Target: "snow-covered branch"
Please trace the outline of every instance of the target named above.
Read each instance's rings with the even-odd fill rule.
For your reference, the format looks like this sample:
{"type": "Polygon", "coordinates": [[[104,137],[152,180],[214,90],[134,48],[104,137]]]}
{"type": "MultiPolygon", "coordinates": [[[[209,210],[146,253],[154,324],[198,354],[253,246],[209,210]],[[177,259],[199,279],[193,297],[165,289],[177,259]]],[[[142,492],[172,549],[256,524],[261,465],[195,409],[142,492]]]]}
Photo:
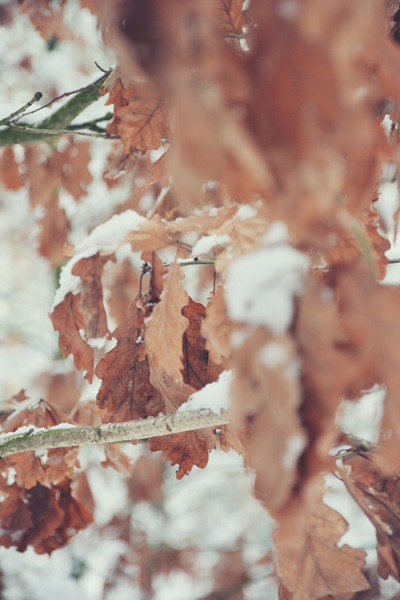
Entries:
{"type": "Polygon", "coordinates": [[[24,427],[22,431],[6,434],[0,437],[0,458],[21,452],[61,447],[91,445],[124,442],[188,431],[209,427],[216,427],[229,423],[228,413],[224,410],[217,414],[207,409],[201,409],[196,411],[188,411],[144,419],[118,423],[114,423],[85,427],[76,427],[69,424],[63,424],[47,429],[38,429],[34,427],[24,427]]]}

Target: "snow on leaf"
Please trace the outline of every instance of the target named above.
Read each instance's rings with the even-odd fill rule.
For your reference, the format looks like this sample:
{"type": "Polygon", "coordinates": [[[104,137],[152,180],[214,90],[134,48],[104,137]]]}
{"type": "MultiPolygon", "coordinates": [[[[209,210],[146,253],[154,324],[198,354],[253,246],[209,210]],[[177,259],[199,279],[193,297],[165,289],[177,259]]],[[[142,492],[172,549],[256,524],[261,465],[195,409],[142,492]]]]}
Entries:
{"type": "Polygon", "coordinates": [[[224,223],[232,217],[237,211],[237,206],[223,206],[218,208],[214,208],[204,211],[199,214],[193,214],[183,218],[179,218],[173,221],[166,223],[166,233],[172,238],[184,233],[197,231],[198,232],[213,232],[224,223]]]}
{"type": "Polygon", "coordinates": [[[74,363],[77,369],[86,371],[85,378],[91,383],[93,374],[94,351],[82,337],[80,331],[85,331],[85,321],[83,312],[81,306],[81,295],[68,292],[63,301],[55,306],[50,316],[54,329],[60,332],[60,338],[59,342],[62,353],[66,357],[72,354],[74,359],[74,363]]]}
{"type": "Polygon", "coordinates": [[[117,345],[102,358],[97,365],[95,373],[102,381],[96,400],[99,408],[106,409],[107,413],[103,418],[103,422],[118,422],[141,418],[145,418],[150,415],[156,416],[164,406],[158,392],[150,383],[150,373],[148,360],[144,355],[143,343],[141,335],[143,328],[143,311],[137,307],[134,300],[128,312],[127,319],[112,334],[117,340],[117,345]]]}
{"type": "Polygon", "coordinates": [[[164,139],[169,139],[171,134],[169,125],[168,104],[160,95],[149,82],[129,82],[125,87],[119,77],[109,93],[109,97],[106,104],[114,104],[114,119],[106,128],[108,134],[114,134],[120,137],[126,152],[130,153],[138,150],[145,151],[152,149],[158,149],[164,139]]]}
{"type": "Polygon", "coordinates": [[[338,547],[338,542],[347,529],[347,523],[341,515],[324,504],[320,496],[315,494],[306,501],[305,513],[294,522],[290,519],[276,530],[274,535],[275,547],[274,555],[277,573],[286,589],[292,594],[292,600],[316,600],[328,595],[343,600],[349,599],[358,591],[368,589],[369,584],[362,572],[365,561],[366,552],[345,545],[338,547]]]}
{"type": "Polygon", "coordinates": [[[147,325],[146,336],[147,351],[151,356],[155,368],[161,366],[165,372],[178,382],[182,380],[182,364],[181,360],[182,352],[182,337],[188,325],[188,320],[182,314],[182,308],[188,303],[188,293],[180,286],[180,281],[185,277],[182,269],[176,261],[170,267],[164,283],[164,290],[159,303],[155,307],[152,313],[151,319],[147,325]]]}
{"type": "Polygon", "coordinates": [[[280,245],[270,248],[266,248],[241,256],[231,263],[229,268],[228,283],[225,294],[229,316],[234,320],[255,325],[265,325],[277,334],[283,333],[289,326],[293,318],[294,301],[293,296],[300,293],[303,287],[303,278],[307,271],[309,262],[306,256],[288,245],[280,245]]]}

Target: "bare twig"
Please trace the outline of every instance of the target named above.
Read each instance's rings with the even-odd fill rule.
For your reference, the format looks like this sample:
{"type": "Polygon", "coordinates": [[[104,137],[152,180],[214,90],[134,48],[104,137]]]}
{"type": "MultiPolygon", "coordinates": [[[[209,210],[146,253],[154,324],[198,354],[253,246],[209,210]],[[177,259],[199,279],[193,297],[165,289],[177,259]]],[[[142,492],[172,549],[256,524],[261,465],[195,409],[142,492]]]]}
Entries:
{"type": "Polygon", "coordinates": [[[36,92],[32,99],[21,108],[8,116],[0,120],[0,126],[7,125],[9,125],[11,121],[12,121],[16,118],[15,117],[21,118],[22,115],[25,112],[27,108],[28,108],[35,103],[39,101],[42,97],[42,93],[40,92],[36,92]],[[21,115],[20,117],[17,115],[21,115]]]}
{"type": "Polygon", "coordinates": [[[347,450],[341,450],[336,454],[336,458],[342,458],[356,454],[363,453],[375,453],[378,449],[378,445],[374,443],[364,439],[358,437],[350,433],[342,433],[342,437],[345,443],[351,447],[347,450]]]}
{"type": "Polygon", "coordinates": [[[207,409],[202,409],[197,411],[180,412],[168,415],[119,423],[111,423],[97,426],[85,427],[76,427],[66,424],[64,428],[62,424],[45,430],[32,428],[26,431],[0,435],[0,458],[18,453],[35,450],[42,450],[52,448],[125,442],[189,431],[209,427],[218,427],[229,422],[228,413],[222,409],[219,415],[207,409]]]}
{"type": "MultiPolygon", "coordinates": [[[[98,79],[94,82],[88,85],[72,91],[64,93],[54,98],[47,103],[40,107],[34,110],[20,114],[21,110],[16,113],[21,115],[17,119],[13,119],[14,124],[23,117],[33,114],[44,109],[45,108],[49,107],[56,102],[66,97],[77,94],[81,92],[89,90],[97,86],[99,83],[104,81],[104,75],[98,79]]],[[[107,75],[111,74],[111,70],[109,71],[102,71],[107,75]]],[[[29,102],[26,107],[30,106],[29,102]]],[[[41,93],[39,100],[42,96],[41,93]]],[[[33,104],[32,100],[30,104],[33,104]]]]}
{"type": "Polygon", "coordinates": [[[102,138],[107,139],[119,139],[118,136],[105,133],[98,133],[90,132],[78,131],[74,129],[41,129],[27,126],[23,125],[18,125],[11,121],[8,125],[12,128],[17,129],[24,132],[38,134],[38,135],[45,134],[54,135],[69,134],[80,135],[90,137],[102,138]]]}

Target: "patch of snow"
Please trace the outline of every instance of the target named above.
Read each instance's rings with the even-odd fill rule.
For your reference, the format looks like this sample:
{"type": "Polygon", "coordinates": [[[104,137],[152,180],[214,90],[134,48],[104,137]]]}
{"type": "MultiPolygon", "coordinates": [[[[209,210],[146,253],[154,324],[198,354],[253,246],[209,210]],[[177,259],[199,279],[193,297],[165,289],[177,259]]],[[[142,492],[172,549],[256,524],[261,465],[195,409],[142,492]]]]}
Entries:
{"type": "Polygon", "coordinates": [[[266,233],[263,235],[262,241],[267,245],[283,244],[288,242],[289,238],[289,234],[287,226],[285,222],[277,220],[273,222],[266,233]]]}
{"type": "Polygon", "coordinates": [[[302,293],[303,285],[303,280],[309,265],[309,260],[304,254],[287,245],[282,245],[261,249],[238,258],[228,268],[228,282],[225,293],[228,313],[233,320],[254,325],[265,325],[274,333],[281,334],[289,327],[293,316],[293,295],[302,293]]]}
{"type": "Polygon", "coordinates": [[[271,369],[273,369],[283,364],[287,360],[288,356],[287,351],[284,345],[278,342],[271,342],[266,345],[261,349],[259,353],[261,361],[264,365],[271,369]]]}
{"type": "Polygon", "coordinates": [[[208,384],[203,388],[190,396],[187,402],[180,406],[177,412],[193,411],[203,409],[208,409],[218,414],[222,410],[228,410],[231,403],[230,388],[233,378],[233,371],[229,371],[223,371],[220,375],[217,381],[208,384]]]}
{"type": "Polygon", "coordinates": [[[221,246],[226,247],[231,241],[230,236],[226,234],[222,235],[211,234],[203,236],[198,240],[192,249],[191,256],[206,254],[216,246],[221,246]]]}
{"type": "Polygon", "coordinates": [[[297,434],[288,438],[287,442],[287,446],[284,454],[282,458],[282,463],[284,470],[288,471],[292,469],[296,466],[298,458],[303,451],[307,443],[305,435],[297,434]]]}
{"type": "Polygon", "coordinates": [[[106,336],[99,338],[91,338],[87,340],[88,345],[95,349],[103,349],[108,339],[107,334],[106,336]]]}
{"type": "Polygon", "coordinates": [[[84,241],[76,246],[76,252],[81,253],[90,250],[92,255],[101,250],[105,254],[110,254],[115,251],[130,232],[138,230],[142,224],[146,221],[146,218],[140,215],[134,210],[128,210],[124,212],[113,216],[108,221],[97,226],[84,241]]]}
{"type": "Polygon", "coordinates": [[[239,207],[237,213],[236,211],[235,217],[241,220],[247,220],[251,218],[254,218],[258,213],[258,211],[252,206],[248,204],[244,204],[239,207]]]}
{"type": "Polygon", "coordinates": [[[144,217],[132,210],[128,210],[120,214],[115,215],[106,222],[96,227],[84,241],[76,246],[76,254],[70,260],[61,270],[59,287],[56,292],[51,311],[64,300],[65,296],[70,292],[75,294],[79,289],[80,277],[72,274],[72,270],[75,264],[83,258],[89,258],[101,250],[105,254],[111,254],[116,250],[129,233],[138,229],[143,222],[147,221],[144,217]]]}

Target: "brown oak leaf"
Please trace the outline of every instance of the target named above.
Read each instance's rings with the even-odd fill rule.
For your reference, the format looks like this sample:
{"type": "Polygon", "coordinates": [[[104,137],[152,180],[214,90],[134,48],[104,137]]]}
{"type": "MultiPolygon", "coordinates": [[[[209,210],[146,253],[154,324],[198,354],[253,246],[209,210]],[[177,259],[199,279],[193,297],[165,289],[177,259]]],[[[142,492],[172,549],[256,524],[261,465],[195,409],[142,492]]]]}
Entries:
{"type": "Polygon", "coordinates": [[[375,527],[377,536],[378,570],[379,576],[386,580],[390,575],[400,582],[400,512],[399,508],[400,496],[400,480],[398,475],[391,477],[384,477],[380,469],[367,454],[362,453],[343,458],[343,463],[351,468],[351,473],[347,474],[344,469],[340,471],[347,489],[375,527]]]}
{"type": "Polygon", "coordinates": [[[176,474],[177,479],[182,479],[185,475],[189,474],[194,465],[200,468],[205,468],[208,462],[209,452],[216,446],[216,437],[214,432],[209,429],[201,429],[199,430],[174,434],[161,437],[154,437],[149,440],[149,449],[152,451],[162,451],[164,461],[170,460],[171,465],[180,465],[176,474]]]}
{"type": "Polygon", "coordinates": [[[75,467],[79,468],[80,464],[78,460],[79,447],[68,447],[66,448],[52,448],[47,451],[47,459],[45,465],[46,474],[49,482],[53,484],[58,484],[66,478],[72,479],[74,475],[75,467]]]}
{"type": "Polygon", "coordinates": [[[39,251],[41,255],[49,259],[52,266],[56,267],[64,263],[66,259],[63,251],[64,245],[67,241],[68,235],[70,231],[70,225],[65,212],[59,205],[58,195],[54,195],[46,202],[44,215],[40,222],[41,228],[39,236],[39,251]]]}
{"type": "Polygon", "coordinates": [[[240,430],[249,424],[247,449],[249,462],[257,471],[256,489],[263,499],[266,506],[272,512],[282,509],[290,499],[297,480],[298,461],[307,444],[306,432],[302,426],[298,412],[301,400],[301,389],[296,373],[296,361],[295,346],[289,335],[274,337],[260,326],[234,351],[233,364],[235,375],[231,388],[232,400],[231,414],[233,429],[240,430]]]}
{"type": "Polygon", "coordinates": [[[101,279],[104,267],[110,258],[115,260],[114,255],[106,256],[101,256],[97,253],[87,258],[80,259],[72,268],[72,274],[81,277],[80,291],[81,307],[85,323],[84,331],[87,339],[102,338],[108,334],[107,318],[103,301],[103,289],[101,279]]]}
{"type": "Polygon", "coordinates": [[[147,417],[152,414],[157,415],[160,411],[163,405],[160,395],[150,383],[149,365],[147,359],[143,354],[143,312],[134,301],[130,306],[126,320],[112,334],[117,340],[117,345],[102,358],[97,365],[95,373],[102,381],[96,400],[99,407],[108,411],[103,418],[103,422],[118,422],[147,417]]]}
{"type": "Polygon", "coordinates": [[[205,346],[205,340],[201,334],[201,329],[202,321],[206,313],[206,309],[202,304],[194,302],[190,297],[189,302],[182,310],[182,314],[188,319],[189,323],[186,330],[183,335],[183,378],[184,382],[192,387],[196,390],[199,390],[207,384],[217,380],[222,370],[222,368],[213,363],[205,346]]]}
{"type": "Polygon", "coordinates": [[[358,591],[368,589],[369,584],[362,572],[365,561],[366,552],[344,545],[338,548],[338,542],[347,529],[347,523],[341,515],[323,503],[320,494],[313,493],[306,501],[304,516],[294,523],[290,521],[276,530],[274,535],[275,547],[274,557],[277,573],[286,589],[292,594],[292,600],[316,600],[329,595],[341,600],[348,600],[358,591]]]}
{"type": "Polygon", "coordinates": [[[151,357],[155,368],[162,366],[163,370],[177,382],[182,381],[182,363],[181,359],[182,353],[182,337],[188,325],[188,321],[182,314],[182,308],[188,303],[188,293],[180,286],[180,281],[185,277],[182,269],[176,261],[170,265],[164,284],[164,290],[160,300],[153,310],[150,321],[146,322],[146,340],[147,350],[151,357]]]}
{"type": "Polygon", "coordinates": [[[109,97],[106,104],[114,104],[114,120],[107,125],[107,133],[117,135],[121,138],[125,151],[129,154],[138,150],[145,151],[152,149],[158,149],[163,139],[170,139],[169,110],[167,103],[149,82],[136,82],[132,81],[124,85],[119,77],[115,82],[114,86],[109,92],[109,97]]]}
{"type": "Polygon", "coordinates": [[[149,356],[150,372],[150,381],[154,388],[159,391],[165,405],[165,413],[168,414],[174,413],[178,407],[188,400],[189,396],[196,391],[193,387],[182,382],[176,382],[172,376],[166,373],[162,367],[155,368],[150,357],[149,356]]]}
{"type": "Polygon", "coordinates": [[[4,148],[0,156],[0,180],[3,184],[6,189],[12,190],[16,190],[22,186],[23,182],[21,175],[19,171],[17,163],[14,156],[14,150],[12,146],[7,146],[9,147],[4,148]]]}
{"type": "Polygon", "coordinates": [[[231,334],[240,326],[231,320],[228,316],[224,295],[224,288],[220,286],[207,304],[206,311],[206,315],[201,324],[201,332],[206,340],[206,348],[209,352],[212,359],[216,364],[223,364],[227,367],[227,362],[231,356],[232,347],[231,346],[231,334]]]}
{"type": "Polygon", "coordinates": [[[243,29],[244,21],[242,10],[243,4],[243,0],[219,0],[217,4],[217,13],[222,25],[225,34],[241,34],[243,29]]]}
{"type": "Polygon", "coordinates": [[[81,331],[85,331],[86,324],[82,308],[81,295],[68,292],[63,301],[54,307],[53,312],[49,315],[53,325],[54,329],[60,332],[60,338],[59,342],[62,353],[66,357],[72,354],[74,359],[74,363],[77,369],[86,371],[85,377],[91,384],[93,376],[94,351],[92,347],[82,338],[81,331]]]}
{"type": "Polygon", "coordinates": [[[117,471],[121,473],[126,476],[129,476],[132,471],[132,467],[130,459],[123,451],[121,444],[105,444],[104,448],[106,460],[101,462],[101,465],[106,468],[107,467],[113,467],[117,471]]]}

